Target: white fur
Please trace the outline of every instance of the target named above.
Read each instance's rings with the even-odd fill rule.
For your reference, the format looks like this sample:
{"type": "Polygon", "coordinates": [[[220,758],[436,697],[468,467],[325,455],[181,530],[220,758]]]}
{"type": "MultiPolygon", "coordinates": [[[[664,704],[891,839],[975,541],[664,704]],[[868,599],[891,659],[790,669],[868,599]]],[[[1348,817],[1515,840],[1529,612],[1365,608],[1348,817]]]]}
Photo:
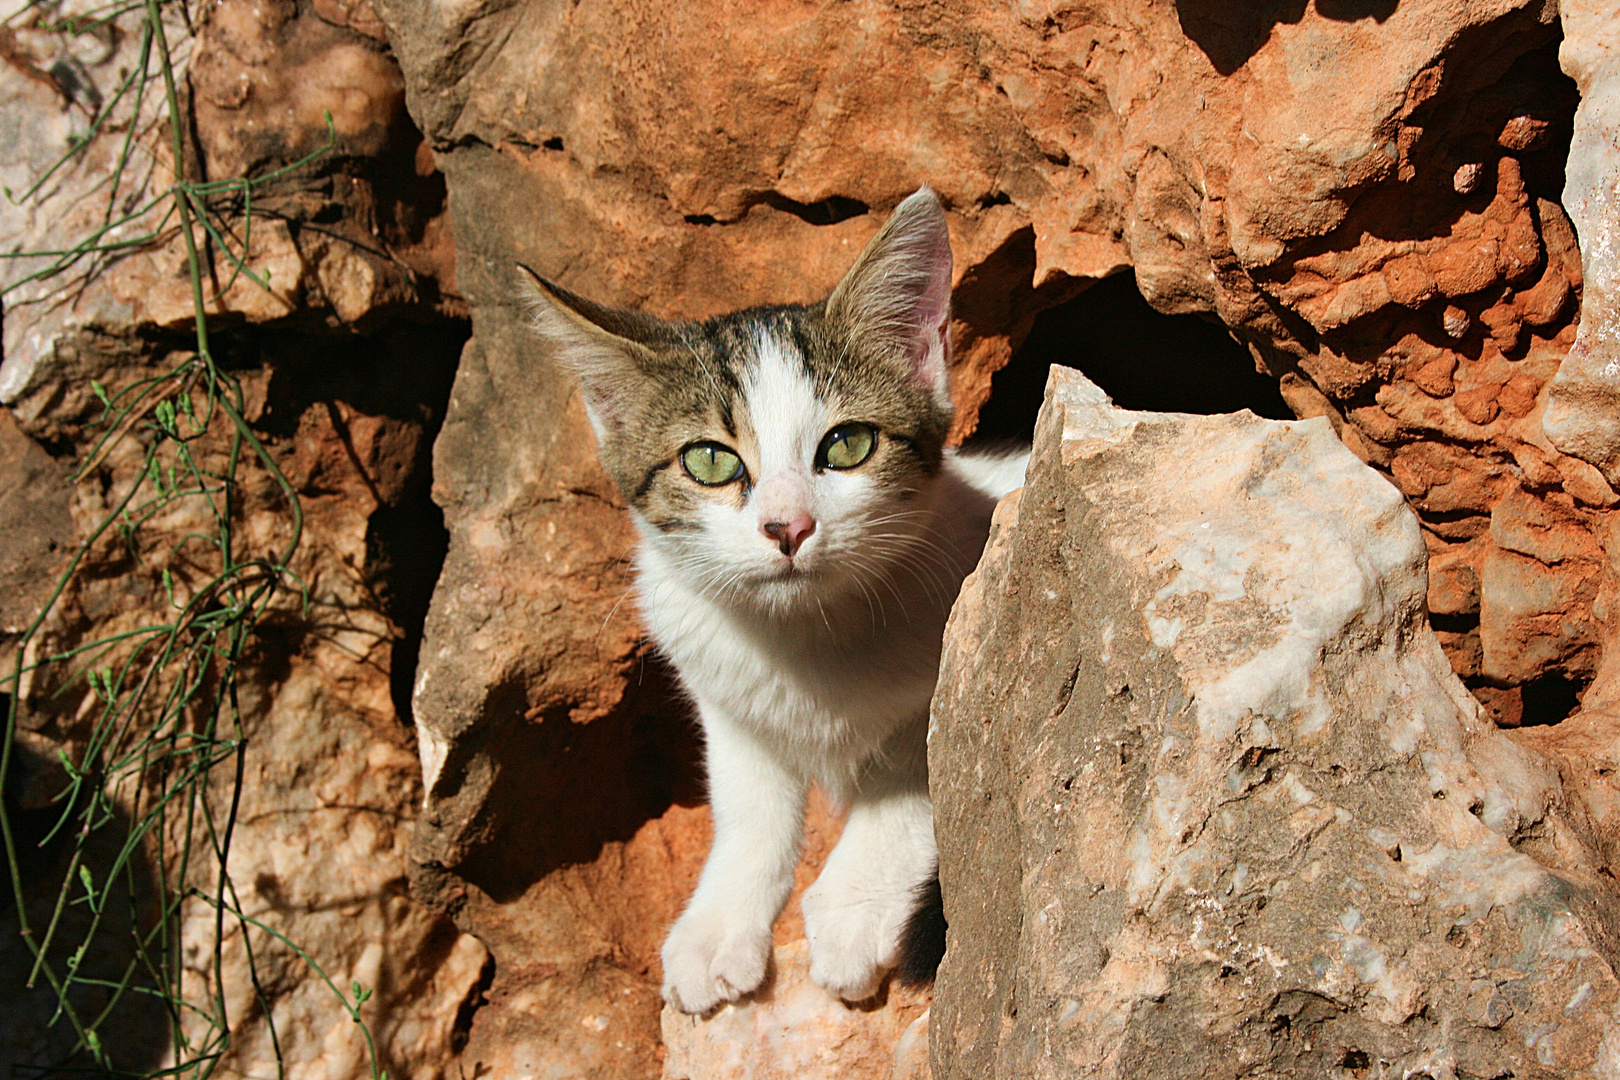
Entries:
{"type": "Polygon", "coordinates": [[[895,959],[900,929],[936,856],[927,790],[925,731],[945,619],[962,580],[981,554],[994,500],[1021,480],[1024,458],[948,456],[944,470],[911,499],[877,485],[863,469],[814,471],[814,453],[826,430],[845,419],[816,396],[790,346],[766,339],[743,387],[759,445],[742,454],[756,487],[741,509],[712,503],[699,533],[661,533],[639,518],[638,591],[654,640],[675,665],[697,705],[705,734],[716,837],[698,886],[663,948],[665,1000],[685,1012],[702,1013],[755,989],[764,978],[773,924],[789,893],[799,852],[806,785],[815,782],[850,809],[843,835],[803,903],[814,981],[848,1001],[869,997],[895,959]],[[771,514],[807,511],[817,527],[791,559],[760,528],[771,514]]]}

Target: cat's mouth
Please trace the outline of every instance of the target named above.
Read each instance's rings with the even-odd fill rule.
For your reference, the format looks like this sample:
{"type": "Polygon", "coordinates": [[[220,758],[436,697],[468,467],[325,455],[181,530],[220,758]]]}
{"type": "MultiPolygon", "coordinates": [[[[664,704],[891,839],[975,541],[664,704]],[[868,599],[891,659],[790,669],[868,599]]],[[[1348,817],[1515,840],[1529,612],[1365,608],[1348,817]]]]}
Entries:
{"type": "Polygon", "coordinates": [[[775,561],[767,567],[761,568],[753,580],[759,585],[785,584],[791,586],[803,584],[822,576],[821,569],[815,565],[815,561],[801,557],[786,557],[775,561]]]}

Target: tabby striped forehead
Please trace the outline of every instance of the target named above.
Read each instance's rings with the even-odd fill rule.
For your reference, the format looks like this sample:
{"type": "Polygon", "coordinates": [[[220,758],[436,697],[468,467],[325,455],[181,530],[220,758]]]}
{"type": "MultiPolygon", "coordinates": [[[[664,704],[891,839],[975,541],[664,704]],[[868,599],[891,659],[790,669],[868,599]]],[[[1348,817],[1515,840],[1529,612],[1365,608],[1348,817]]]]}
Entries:
{"type": "Polygon", "coordinates": [[[754,309],[676,328],[676,340],[641,365],[646,381],[626,423],[601,445],[601,458],[633,506],[655,527],[666,532],[695,527],[703,510],[716,502],[743,508],[754,484],[781,469],[814,470],[814,450],[828,430],[841,423],[863,422],[879,430],[879,449],[862,469],[874,482],[903,489],[938,469],[950,418],[897,358],[874,353],[823,320],[821,305],[754,309]],[[705,488],[686,475],[679,462],[680,451],[696,442],[716,442],[738,453],[748,474],[740,483],[705,488]]]}

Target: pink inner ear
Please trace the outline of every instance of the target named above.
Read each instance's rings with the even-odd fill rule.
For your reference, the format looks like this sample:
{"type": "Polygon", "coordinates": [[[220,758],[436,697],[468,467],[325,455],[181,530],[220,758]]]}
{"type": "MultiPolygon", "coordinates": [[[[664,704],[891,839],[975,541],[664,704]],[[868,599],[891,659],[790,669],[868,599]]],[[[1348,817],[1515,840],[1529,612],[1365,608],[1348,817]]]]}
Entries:
{"type": "Polygon", "coordinates": [[[950,278],[952,265],[950,253],[947,247],[933,257],[929,282],[917,300],[915,313],[917,330],[912,349],[914,375],[919,384],[930,390],[943,390],[947,384],[950,347],[949,325],[950,321],[950,278]]]}

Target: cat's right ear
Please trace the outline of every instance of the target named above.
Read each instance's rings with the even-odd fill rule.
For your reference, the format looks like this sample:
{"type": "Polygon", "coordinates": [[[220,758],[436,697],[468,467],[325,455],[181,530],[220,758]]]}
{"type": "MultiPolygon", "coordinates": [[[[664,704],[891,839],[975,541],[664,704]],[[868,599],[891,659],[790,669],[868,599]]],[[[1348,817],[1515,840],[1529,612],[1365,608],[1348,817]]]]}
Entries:
{"type": "Polygon", "coordinates": [[[599,442],[620,431],[628,419],[629,407],[643,388],[649,349],[615,330],[635,317],[600,305],[551,283],[526,265],[517,264],[529,278],[530,325],[547,345],[554,360],[580,378],[586,410],[599,442]]]}

